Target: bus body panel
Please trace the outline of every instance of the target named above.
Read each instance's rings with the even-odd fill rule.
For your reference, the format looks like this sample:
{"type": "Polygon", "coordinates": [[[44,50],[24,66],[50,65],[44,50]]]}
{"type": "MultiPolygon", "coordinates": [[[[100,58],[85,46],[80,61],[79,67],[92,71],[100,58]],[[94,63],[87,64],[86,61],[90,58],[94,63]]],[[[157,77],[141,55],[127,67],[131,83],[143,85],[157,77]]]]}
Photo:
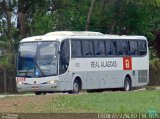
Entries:
{"type": "Polygon", "coordinates": [[[91,89],[110,88],[118,88],[123,87],[125,78],[128,74],[131,78],[132,82],[132,87],[141,86],[148,84],[149,79],[148,78],[149,70],[149,66],[145,65],[149,63],[149,60],[147,59],[148,55],[146,55],[146,56],[138,58],[136,57],[132,57],[132,70],[127,71],[123,70],[123,66],[122,61],[123,57],[119,58],[94,58],[94,66],[92,63],[93,59],[91,58],[75,58],[71,59],[69,69],[72,72],[81,76],[82,78],[83,85],[83,89],[91,89]],[[147,72],[146,79],[147,77],[147,81],[145,82],[138,82],[138,77],[140,71],[145,71],[147,72]],[[104,63],[105,61],[109,61],[116,62],[116,67],[104,67],[104,63]],[[137,66],[137,61],[140,66],[137,66]],[[83,61],[84,59],[85,61],[85,62],[83,61]],[[91,66],[92,64],[93,66],[93,67],[91,66]],[[84,77],[86,78],[83,78],[84,77]]]}

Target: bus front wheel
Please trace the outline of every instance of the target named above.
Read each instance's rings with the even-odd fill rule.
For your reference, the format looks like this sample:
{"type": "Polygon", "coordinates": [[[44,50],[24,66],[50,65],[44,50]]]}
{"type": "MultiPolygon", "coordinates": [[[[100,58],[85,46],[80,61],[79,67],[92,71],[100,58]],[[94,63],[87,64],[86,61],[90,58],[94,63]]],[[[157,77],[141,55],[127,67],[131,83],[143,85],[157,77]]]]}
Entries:
{"type": "Polygon", "coordinates": [[[126,91],[130,91],[131,89],[131,81],[129,77],[126,77],[124,82],[124,86],[123,90],[126,91]]]}
{"type": "Polygon", "coordinates": [[[70,94],[78,94],[80,90],[80,84],[78,80],[75,80],[73,83],[73,90],[68,92],[70,94]]]}

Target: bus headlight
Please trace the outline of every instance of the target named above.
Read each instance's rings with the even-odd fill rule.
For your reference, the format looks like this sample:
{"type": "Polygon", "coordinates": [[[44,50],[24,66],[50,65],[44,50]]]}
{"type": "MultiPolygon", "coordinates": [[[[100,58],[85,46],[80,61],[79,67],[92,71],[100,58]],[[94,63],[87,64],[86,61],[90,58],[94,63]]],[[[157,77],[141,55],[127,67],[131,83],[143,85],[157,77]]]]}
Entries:
{"type": "Polygon", "coordinates": [[[53,80],[51,81],[47,82],[50,84],[57,84],[58,80],[53,80]]]}
{"type": "Polygon", "coordinates": [[[18,82],[19,85],[24,84],[24,82],[18,82]]]}

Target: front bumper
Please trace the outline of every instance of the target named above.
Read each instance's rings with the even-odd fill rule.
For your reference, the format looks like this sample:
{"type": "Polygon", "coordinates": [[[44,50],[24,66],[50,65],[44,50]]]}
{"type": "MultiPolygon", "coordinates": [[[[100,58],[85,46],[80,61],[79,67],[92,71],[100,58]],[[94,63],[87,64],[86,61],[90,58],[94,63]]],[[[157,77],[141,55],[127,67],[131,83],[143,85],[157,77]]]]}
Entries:
{"type": "Polygon", "coordinates": [[[20,92],[39,92],[37,91],[42,92],[53,92],[60,91],[60,89],[58,85],[56,84],[29,84],[31,85],[25,84],[17,84],[17,91],[20,92]]]}

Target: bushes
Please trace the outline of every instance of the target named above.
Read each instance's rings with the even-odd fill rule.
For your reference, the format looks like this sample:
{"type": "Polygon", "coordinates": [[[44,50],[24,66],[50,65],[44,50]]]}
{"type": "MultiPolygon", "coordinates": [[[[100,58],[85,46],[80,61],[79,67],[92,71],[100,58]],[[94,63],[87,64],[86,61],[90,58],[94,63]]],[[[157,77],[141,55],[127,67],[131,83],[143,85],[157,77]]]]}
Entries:
{"type": "Polygon", "coordinates": [[[158,58],[154,58],[154,59],[150,61],[150,74],[149,78],[150,76],[149,81],[150,79],[149,84],[151,86],[159,86],[160,84],[160,59],[158,58]]]}
{"type": "Polygon", "coordinates": [[[16,88],[15,73],[15,68],[13,67],[8,68],[10,67],[3,69],[0,68],[0,93],[16,93],[16,88]]]}
{"type": "Polygon", "coordinates": [[[16,55],[13,53],[8,53],[6,56],[6,54],[0,57],[0,93],[15,93],[16,91],[16,82],[15,78],[16,72],[15,68],[16,66],[16,55]]]}

